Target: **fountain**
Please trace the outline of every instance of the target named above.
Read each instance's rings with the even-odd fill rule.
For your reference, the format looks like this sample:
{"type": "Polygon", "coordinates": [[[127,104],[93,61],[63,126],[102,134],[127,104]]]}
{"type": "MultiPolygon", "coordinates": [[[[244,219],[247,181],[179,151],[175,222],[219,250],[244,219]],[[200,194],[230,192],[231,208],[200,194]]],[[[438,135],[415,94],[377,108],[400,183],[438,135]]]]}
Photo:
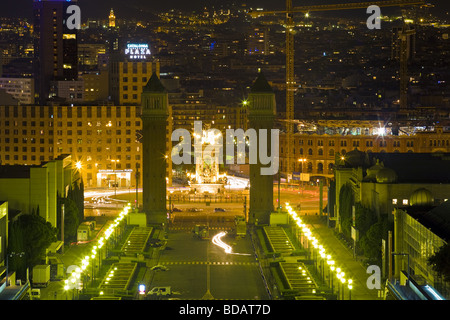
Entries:
{"type": "Polygon", "coordinates": [[[220,152],[217,151],[222,144],[222,137],[220,132],[217,134],[210,130],[206,131],[203,131],[203,135],[201,140],[202,154],[200,155],[201,161],[196,162],[196,167],[195,174],[188,174],[188,178],[190,179],[190,190],[199,193],[209,193],[213,194],[221,192],[224,190],[223,188],[226,183],[226,175],[219,172],[219,160],[220,152]]]}

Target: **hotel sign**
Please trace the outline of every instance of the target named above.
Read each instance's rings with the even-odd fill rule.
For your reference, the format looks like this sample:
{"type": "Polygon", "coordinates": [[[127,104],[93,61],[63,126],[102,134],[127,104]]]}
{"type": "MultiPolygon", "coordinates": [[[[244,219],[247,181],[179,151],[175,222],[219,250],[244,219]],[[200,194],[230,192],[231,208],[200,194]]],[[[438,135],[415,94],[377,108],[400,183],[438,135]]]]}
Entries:
{"type": "Polygon", "coordinates": [[[151,54],[148,44],[128,44],[126,49],[125,50],[125,54],[129,59],[136,60],[144,60],[148,58],[151,54]]]}

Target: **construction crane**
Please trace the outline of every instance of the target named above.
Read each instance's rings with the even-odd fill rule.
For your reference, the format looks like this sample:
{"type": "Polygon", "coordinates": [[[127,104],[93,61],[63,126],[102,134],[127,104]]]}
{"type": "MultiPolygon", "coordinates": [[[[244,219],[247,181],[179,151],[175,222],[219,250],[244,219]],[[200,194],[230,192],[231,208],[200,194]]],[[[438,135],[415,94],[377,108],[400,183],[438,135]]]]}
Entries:
{"type": "MultiPolygon", "coordinates": [[[[285,167],[286,173],[286,179],[289,179],[289,174],[293,172],[292,165],[292,151],[294,127],[294,103],[296,87],[294,68],[294,57],[295,53],[294,44],[294,13],[302,13],[309,17],[309,12],[326,11],[345,10],[367,8],[373,5],[380,7],[399,7],[415,5],[424,5],[426,1],[420,0],[392,0],[354,3],[323,5],[318,5],[293,7],[292,0],[286,0],[286,10],[276,11],[250,11],[249,14],[254,18],[265,15],[282,14],[286,15],[285,31],[286,37],[286,129],[285,146],[287,163],[285,167]]],[[[400,76],[404,78],[403,81],[406,81],[405,65],[401,67],[401,72],[400,76]]],[[[405,82],[401,82],[401,95],[405,86],[405,82]]],[[[406,31],[400,34],[406,34],[406,31]]]]}
{"type": "Polygon", "coordinates": [[[408,73],[407,69],[408,63],[408,39],[416,33],[414,29],[410,29],[403,19],[403,26],[399,33],[400,47],[400,76],[399,74],[400,80],[400,109],[404,110],[408,108],[408,73]]]}

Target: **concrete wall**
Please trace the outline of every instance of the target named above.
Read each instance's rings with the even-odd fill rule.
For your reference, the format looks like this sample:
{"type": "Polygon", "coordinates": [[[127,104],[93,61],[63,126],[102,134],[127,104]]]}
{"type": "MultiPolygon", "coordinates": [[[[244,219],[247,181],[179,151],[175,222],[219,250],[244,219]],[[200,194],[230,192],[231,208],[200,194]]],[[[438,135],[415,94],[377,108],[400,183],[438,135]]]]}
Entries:
{"type": "Polygon", "coordinates": [[[9,178],[7,179],[0,179],[0,200],[4,201],[8,201],[9,208],[20,210],[27,213],[30,212],[30,179],[15,179],[9,178]]]}
{"type": "Polygon", "coordinates": [[[39,205],[39,213],[41,217],[48,221],[49,215],[49,186],[48,188],[49,180],[49,172],[47,168],[44,167],[40,168],[31,168],[30,173],[30,211],[26,213],[31,213],[33,208],[36,209],[39,205]]]}

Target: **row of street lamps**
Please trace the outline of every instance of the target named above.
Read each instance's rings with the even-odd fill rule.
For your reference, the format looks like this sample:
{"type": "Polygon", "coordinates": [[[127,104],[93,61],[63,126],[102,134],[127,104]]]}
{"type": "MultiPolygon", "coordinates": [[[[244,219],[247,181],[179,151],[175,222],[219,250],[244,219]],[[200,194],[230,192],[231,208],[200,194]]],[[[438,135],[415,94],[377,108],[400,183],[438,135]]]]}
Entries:
{"type": "MultiPolygon", "coordinates": [[[[94,280],[94,276],[95,258],[97,257],[98,251],[96,250],[101,250],[110,237],[122,221],[128,214],[131,209],[130,202],[126,207],[124,207],[120,214],[108,228],[102,237],[98,239],[98,243],[92,249],[90,255],[86,255],[81,262],[81,267],[77,267],[71,274],[69,278],[65,280],[64,290],[77,289],[81,276],[87,269],[90,264],[92,267],[92,281],[94,280]]],[[[99,268],[100,266],[100,261],[101,257],[99,255],[99,268]]]]}
{"type": "MultiPolygon", "coordinates": [[[[289,214],[296,223],[297,226],[305,236],[311,243],[314,248],[319,250],[319,253],[322,259],[322,266],[326,258],[326,262],[329,267],[330,273],[329,279],[330,281],[329,285],[330,285],[332,292],[334,292],[333,285],[333,276],[335,272],[338,281],[337,285],[338,293],[338,298],[342,297],[344,300],[344,286],[347,282],[347,287],[349,290],[349,299],[351,299],[351,291],[353,288],[353,283],[352,279],[346,279],[345,274],[340,267],[335,267],[335,262],[332,258],[330,254],[326,254],[325,249],[312,234],[311,230],[306,226],[297,214],[287,202],[286,204],[286,208],[289,214]],[[342,292],[340,292],[340,288],[342,287],[342,292]]],[[[324,267],[322,267],[323,274],[322,276],[324,281],[324,267]]]]}

